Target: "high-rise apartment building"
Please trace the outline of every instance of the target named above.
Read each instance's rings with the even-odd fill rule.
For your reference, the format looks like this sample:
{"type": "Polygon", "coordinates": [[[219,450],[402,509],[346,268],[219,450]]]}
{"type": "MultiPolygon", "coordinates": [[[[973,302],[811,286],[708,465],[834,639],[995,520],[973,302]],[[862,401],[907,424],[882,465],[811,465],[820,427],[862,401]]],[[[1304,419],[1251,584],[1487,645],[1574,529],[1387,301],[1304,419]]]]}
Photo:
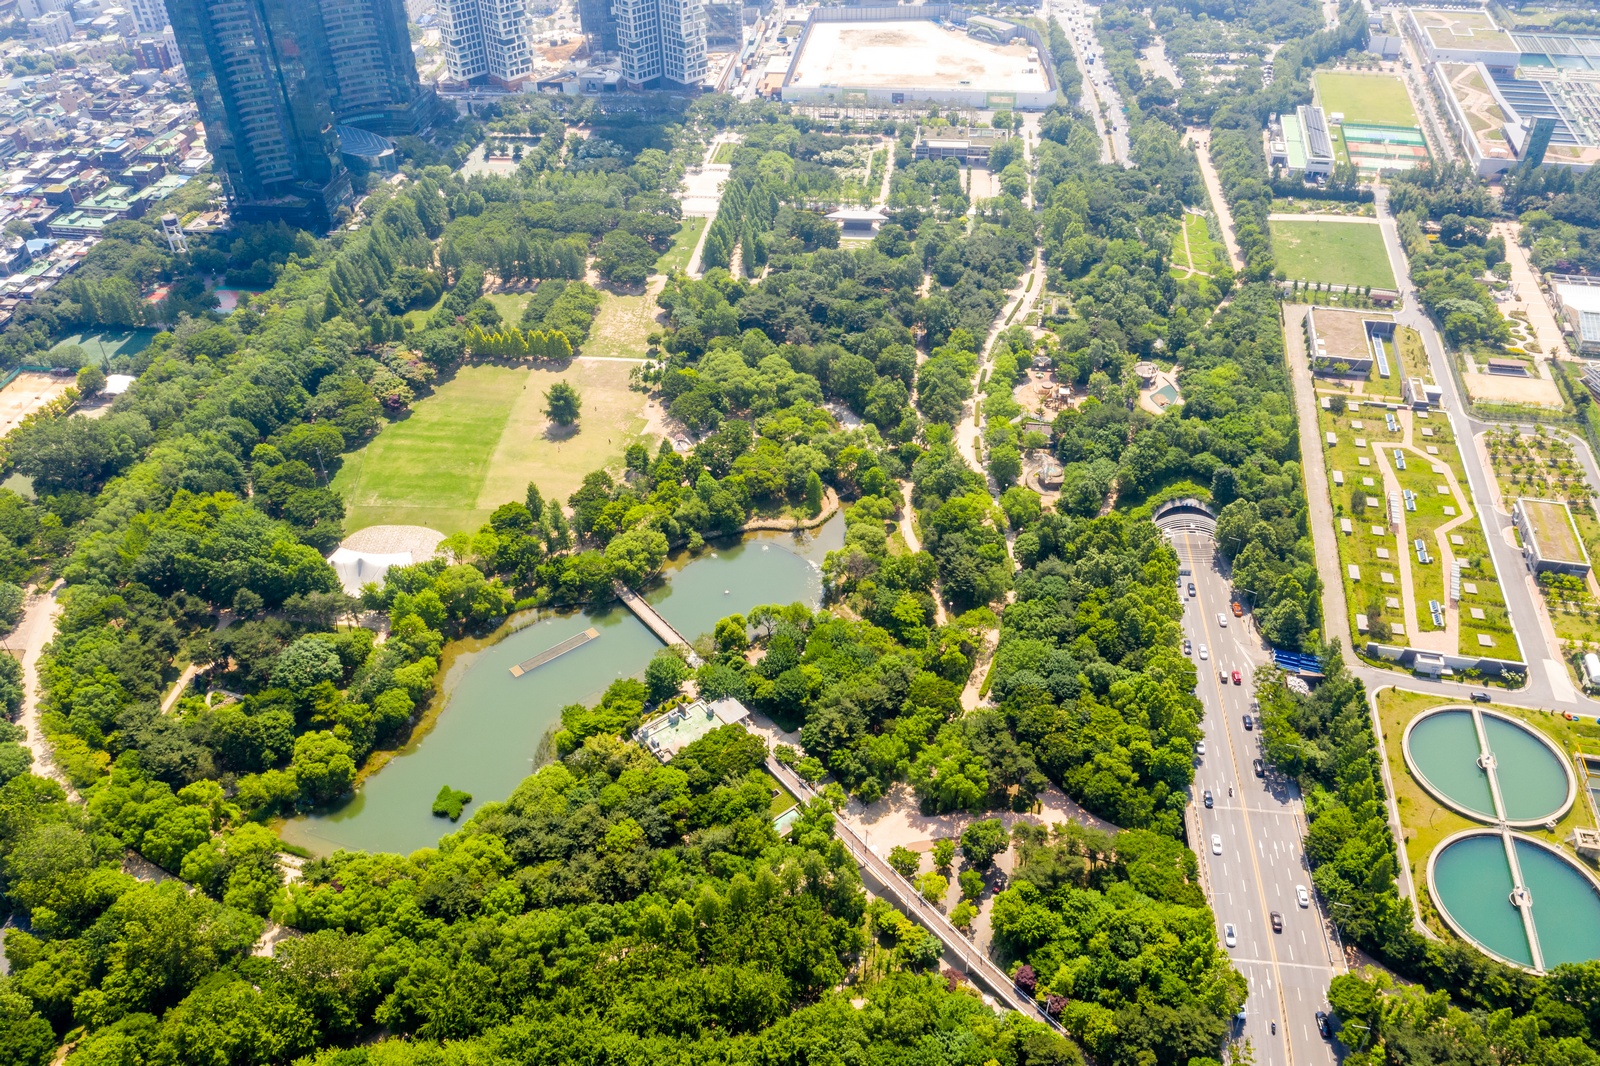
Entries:
{"type": "Polygon", "coordinates": [[[434,117],[437,98],[420,84],[408,33],[407,18],[401,0],[320,0],[318,5],[334,78],[330,87],[332,105],[338,123],[389,136],[415,135],[427,127],[434,117]]]}
{"type": "Polygon", "coordinates": [[[633,88],[657,88],[666,85],[687,87],[698,85],[706,74],[706,26],[702,0],[614,0],[613,11],[615,15],[623,78],[633,88]]]}
{"type": "Polygon", "coordinates": [[[170,23],[164,0],[129,0],[128,6],[131,12],[138,33],[147,35],[158,33],[170,23]]]}
{"type": "Polygon", "coordinates": [[[246,221],[282,220],[313,229],[327,229],[335,211],[353,195],[349,175],[340,159],[329,90],[333,80],[319,16],[312,0],[171,0],[169,15],[212,152],[235,216],[246,221]]]}
{"type": "Polygon", "coordinates": [[[465,83],[486,83],[508,89],[520,88],[532,76],[531,19],[526,0],[439,0],[439,21],[449,77],[454,81],[465,83]]]}
{"type": "Polygon", "coordinates": [[[167,10],[216,163],[235,216],[246,221],[282,220],[313,229],[326,229],[336,211],[352,197],[351,179],[342,161],[337,126],[344,125],[390,135],[418,132],[433,117],[434,96],[419,85],[400,0],[170,0],[167,10]]]}

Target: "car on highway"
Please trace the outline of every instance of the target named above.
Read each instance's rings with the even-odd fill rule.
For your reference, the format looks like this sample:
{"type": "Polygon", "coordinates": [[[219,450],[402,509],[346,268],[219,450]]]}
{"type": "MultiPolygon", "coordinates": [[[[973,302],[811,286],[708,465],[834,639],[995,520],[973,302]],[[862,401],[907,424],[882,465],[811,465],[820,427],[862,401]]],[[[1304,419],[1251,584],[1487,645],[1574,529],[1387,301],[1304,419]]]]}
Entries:
{"type": "Polygon", "coordinates": [[[1203,792],[1203,803],[1206,808],[1210,809],[1214,807],[1214,799],[1212,791],[1208,789],[1203,792]]]}
{"type": "Polygon", "coordinates": [[[1253,770],[1256,776],[1260,778],[1265,778],[1265,770],[1263,760],[1259,758],[1253,760],[1253,770]]]}
{"type": "Polygon", "coordinates": [[[1211,846],[1212,854],[1217,855],[1222,855],[1222,840],[1219,834],[1213,834],[1211,840],[1211,846]]]}
{"type": "Polygon", "coordinates": [[[1203,757],[1206,753],[1206,747],[1204,741],[1196,742],[1195,751],[1196,755],[1203,757]]]}
{"type": "Polygon", "coordinates": [[[1236,617],[1242,617],[1243,611],[1242,604],[1236,601],[1231,604],[1233,615],[1236,617]]]}
{"type": "Polygon", "coordinates": [[[1271,925],[1275,933],[1281,933],[1283,928],[1283,919],[1281,913],[1273,910],[1270,914],[1271,925]]]}
{"type": "Polygon", "coordinates": [[[1196,587],[1194,582],[1189,582],[1187,589],[1188,594],[1191,598],[1196,596],[1196,587]]]}
{"type": "Polygon", "coordinates": [[[1324,1039],[1332,1039],[1332,1033],[1331,1020],[1327,1012],[1319,1010],[1315,1012],[1316,1025],[1319,1033],[1324,1039]]]}
{"type": "Polygon", "coordinates": [[[1491,697],[1487,692],[1479,691],[1475,691],[1470,694],[1470,699],[1474,702],[1487,703],[1491,701],[1491,697]]]}
{"type": "Polygon", "coordinates": [[[1183,650],[1185,655],[1191,654],[1192,648],[1191,641],[1186,638],[1183,643],[1183,650]]]}
{"type": "Polygon", "coordinates": [[[1231,676],[1233,684],[1237,686],[1242,684],[1242,677],[1241,673],[1238,669],[1234,669],[1231,676]]]}
{"type": "Polygon", "coordinates": [[[1309,895],[1305,885],[1296,885],[1295,891],[1298,904],[1301,908],[1309,908],[1309,895]]]}
{"type": "Polygon", "coordinates": [[[1246,731],[1254,731],[1254,721],[1251,715],[1249,713],[1242,715],[1243,724],[1246,731]]]}
{"type": "Polygon", "coordinates": [[[1225,945],[1230,948],[1237,946],[1237,936],[1236,929],[1232,923],[1225,924],[1224,933],[1225,945]]]}
{"type": "Polygon", "coordinates": [[[1202,643],[1199,648],[1199,658],[1203,661],[1207,660],[1209,656],[1208,653],[1208,646],[1202,643]]]}
{"type": "Polygon", "coordinates": [[[1226,615],[1218,612],[1217,619],[1219,627],[1226,628],[1228,624],[1226,615]]]}

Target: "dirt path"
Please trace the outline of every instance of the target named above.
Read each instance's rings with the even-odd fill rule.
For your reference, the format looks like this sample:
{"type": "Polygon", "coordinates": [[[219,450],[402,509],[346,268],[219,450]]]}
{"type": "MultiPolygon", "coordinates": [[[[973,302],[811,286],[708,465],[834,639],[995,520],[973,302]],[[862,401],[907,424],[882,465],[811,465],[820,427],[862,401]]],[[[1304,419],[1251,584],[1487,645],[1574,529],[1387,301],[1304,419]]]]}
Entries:
{"type": "MultiPolygon", "coordinates": [[[[922,551],[920,540],[915,529],[915,511],[911,501],[912,487],[910,481],[900,481],[903,502],[898,526],[903,539],[912,552],[922,551]]],[[[933,590],[936,624],[942,626],[948,623],[948,616],[937,586],[933,590]]]]}
{"type": "Polygon", "coordinates": [[[58,582],[47,591],[31,590],[25,602],[23,617],[11,637],[23,668],[24,699],[18,722],[27,732],[24,744],[33,755],[32,773],[55,781],[63,787],[72,800],[77,801],[80,797],[54,761],[52,750],[43,735],[39,720],[40,712],[38,664],[44,647],[54,638],[56,620],[62,608],[58,598],[64,583],[58,582]]]}

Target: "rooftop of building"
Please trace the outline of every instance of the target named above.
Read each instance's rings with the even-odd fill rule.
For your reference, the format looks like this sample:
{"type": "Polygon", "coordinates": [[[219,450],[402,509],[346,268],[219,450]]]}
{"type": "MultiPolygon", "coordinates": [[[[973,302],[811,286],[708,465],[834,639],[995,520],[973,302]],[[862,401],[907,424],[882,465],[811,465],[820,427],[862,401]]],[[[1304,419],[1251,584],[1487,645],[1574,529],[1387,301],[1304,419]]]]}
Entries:
{"type": "Polygon", "coordinates": [[[1490,15],[1482,10],[1436,9],[1414,8],[1409,12],[1435,48],[1489,52],[1516,52],[1517,47],[1510,34],[1498,26],[1490,15]]]}
{"type": "Polygon", "coordinates": [[[663,761],[668,761],[686,746],[725,725],[739,723],[748,718],[749,712],[739,701],[730,697],[711,701],[698,700],[682,706],[641,725],[634,735],[636,739],[663,761]]]}
{"type": "Polygon", "coordinates": [[[1311,309],[1310,318],[1319,345],[1316,355],[1337,361],[1343,359],[1371,359],[1372,352],[1367,333],[1366,323],[1372,321],[1394,323],[1394,315],[1383,312],[1315,306],[1311,309]]]}

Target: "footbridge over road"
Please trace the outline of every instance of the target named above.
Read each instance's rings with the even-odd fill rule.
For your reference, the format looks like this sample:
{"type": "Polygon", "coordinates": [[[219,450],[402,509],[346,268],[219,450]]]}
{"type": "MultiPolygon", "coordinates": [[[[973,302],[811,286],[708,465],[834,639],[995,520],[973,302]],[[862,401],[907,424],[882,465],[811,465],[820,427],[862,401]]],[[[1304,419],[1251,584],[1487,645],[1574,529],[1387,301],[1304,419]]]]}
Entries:
{"type": "MultiPolygon", "coordinates": [[[[947,959],[953,960],[960,970],[986,988],[1001,1005],[1047,1025],[1059,1032],[1063,1031],[1061,1025],[1030,997],[1019,989],[1011,979],[982,949],[968,941],[939,909],[922,898],[911,883],[874,852],[841,817],[834,820],[835,835],[852,855],[867,881],[877,886],[908,915],[940,939],[945,946],[947,959]]],[[[769,755],[765,762],[766,770],[803,802],[817,798],[816,793],[788,768],[769,755]]]]}

